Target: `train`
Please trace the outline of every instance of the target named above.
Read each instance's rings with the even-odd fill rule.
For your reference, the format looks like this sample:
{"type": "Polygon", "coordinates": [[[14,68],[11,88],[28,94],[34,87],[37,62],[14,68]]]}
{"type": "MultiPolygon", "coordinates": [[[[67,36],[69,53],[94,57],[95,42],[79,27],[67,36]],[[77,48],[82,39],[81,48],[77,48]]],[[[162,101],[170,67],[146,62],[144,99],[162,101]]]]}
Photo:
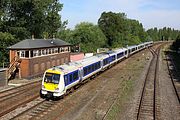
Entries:
{"type": "Polygon", "coordinates": [[[125,48],[120,48],[115,50],[111,50],[107,52],[101,53],[78,61],[72,62],[67,63],[62,65],[52,67],[52,68],[46,70],[44,73],[42,81],[42,86],[40,92],[40,97],[43,98],[59,98],[64,96],[76,86],[79,85],[88,79],[109,68],[115,64],[132,55],[133,54],[146,48],[153,45],[153,41],[148,41],[150,42],[145,42],[138,45],[128,46],[125,48]]]}

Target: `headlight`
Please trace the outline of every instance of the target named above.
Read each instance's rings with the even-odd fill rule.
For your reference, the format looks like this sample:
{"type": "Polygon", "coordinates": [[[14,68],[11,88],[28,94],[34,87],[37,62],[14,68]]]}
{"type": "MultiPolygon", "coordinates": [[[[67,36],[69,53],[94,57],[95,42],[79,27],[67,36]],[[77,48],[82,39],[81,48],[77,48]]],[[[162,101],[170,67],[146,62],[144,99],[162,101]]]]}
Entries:
{"type": "Polygon", "coordinates": [[[42,88],[45,88],[44,84],[43,86],[42,84],[42,88]]]}
{"type": "Polygon", "coordinates": [[[58,91],[60,89],[58,88],[54,89],[58,91]]]}

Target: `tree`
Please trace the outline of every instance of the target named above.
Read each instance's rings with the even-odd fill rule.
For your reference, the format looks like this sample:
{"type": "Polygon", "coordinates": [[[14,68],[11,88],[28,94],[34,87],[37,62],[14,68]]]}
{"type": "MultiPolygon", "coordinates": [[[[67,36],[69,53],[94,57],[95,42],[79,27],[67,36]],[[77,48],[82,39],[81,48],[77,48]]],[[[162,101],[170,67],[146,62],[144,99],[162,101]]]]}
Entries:
{"type": "Polygon", "coordinates": [[[179,33],[180,35],[180,31],[179,30],[175,30],[171,28],[162,27],[164,28],[162,29],[158,29],[155,27],[156,28],[152,28],[147,30],[147,34],[150,36],[153,41],[166,40],[175,40],[177,37],[179,33]]]}
{"type": "MultiPolygon", "coordinates": [[[[104,12],[101,15],[101,16],[98,21],[98,25],[105,35],[108,40],[108,44],[109,46],[113,46],[114,44],[113,42],[117,43],[117,41],[121,41],[125,35],[126,31],[128,30],[125,22],[126,16],[124,13],[120,13],[106,12],[108,13],[104,12]],[[120,34],[120,38],[116,36],[119,36],[120,34]]],[[[122,44],[118,45],[121,46],[121,45],[122,44]]]]}
{"type": "Polygon", "coordinates": [[[2,66],[2,63],[9,62],[8,57],[9,59],[9,56],[7,48],[8,47],[11,45],[13,45],[16,41],[14,37],[14,36],[9,33],[6,33],[0,32],[0,66],[2,66]]]}
{"type": "Polygon", "coordinates": [[[66,29],[63,30],[58,32],[58,38],[62,39],[74,45],[80,45],[82,53],[83,52],[96,52],[97,48],[105,47],[106,43],[107,45],[107,40],[105,36],[101,30],[98,26],[91,23],[85,22],[81,22],[81,23],[76,25],[74,30],[66,29]]]}
{"type": "Polygon", "coordinates": [[[108,40],[108,44],[109,46],[114,48],[115,47],[122,47],[122,46],[126,47],[127,45],[131,45],[141,43],[139,42],[144,42],[147,40],[147,36],[148,36],[143,27],[143,25],[136,20],[128,19],[124,13],[103,12],[101,15],[101,16],[98,21],[98,24],[100,28],[103,32],[108,40]]]}
{"type": "Polygon", "coordinates": [[[31,38],[31,35],[33,35],[37,38],[43,38],[46,33],[46,37],[51,37],[52,39],[53,34],[56,34],[58,30],[64,28],[67,23],[67,21],[63,22],[61,21],[61,17],[59,13],[62,9],[63,5],[57,0],[0,0],[0,32],[1,30],[0,36],[0,40],[1,52],[1,56],[4,60],[1,59],[0,62],[4,61],[8,61],[8,52],[5,48],[19,41],[24,39],[31,38]]]}
{"type": "Polygon", "coordinates": [[[104,47],[106,43],[106,38],[101,30],[97,25],[93,25],[92,23],[84,22],[81,23],[77,25],[76,26],[72,36],[73,36],[73,41],[71,41],[71,43],[76,44],[80,44],[81,48],[82,51],[85,52],[95,52],[97,49],[98,48],[104,47]]]}
{"type": "Polygon", "coordinates": [[[180,33],[177,37],[175,42],[173,42],[173,47],[176,51],[180,50],[180,33]]]}
{"type": "Polygon", "coordinates": [[[47,31],[51,36],[52,38],[52,35],[56,34],[59,29],[63,27],[67,24],[67,21],[63,22],[61,22],[61,16],[59,15],[59,11],[61,11],[63,6],[63,5],[58,2],[58,0],[50,0],[53,2],[50,2],[50,4],[48,6],[46,11],[45,11],[47,15],[46,16],[46,21],[45,21],[47,25],[46,29],[46,33],[47,31]]]}
{"type": "Polygon", "coordinates": [[[49,36],[53,37],[52,36],[52,34],[56,34],[56,33],[61,26],[64,25],[61,21],[61,17],[59,14],[59,13],[62,9],[62,4],[60,4],[58,0],[42,0],[44,1],[38,0],[4,0],[3,3],[2,7],[3,7],[1,11],[3,10],[5,11],[3,15],[0,17],[4,20],[2,21],[5,27],[2,28],[3,32],[8,32],[15,36],[16,38],[21,40],[27,38],[31,37],[31,36],[33,33],[36,38],[42,38],[44,32],[48,32],[49,36]]]}

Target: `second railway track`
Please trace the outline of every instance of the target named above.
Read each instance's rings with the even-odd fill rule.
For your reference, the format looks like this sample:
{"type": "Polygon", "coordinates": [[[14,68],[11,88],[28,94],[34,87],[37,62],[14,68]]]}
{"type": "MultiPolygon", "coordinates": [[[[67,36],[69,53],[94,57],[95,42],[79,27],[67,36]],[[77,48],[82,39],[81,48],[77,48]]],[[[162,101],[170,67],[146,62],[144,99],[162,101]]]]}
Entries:
{"type": "Polygon", "coordinates": [[[158,109],[159,108],[158,101],[159,89],[158,85],[159,83],[158,79],[159,65],[159,59],[160,49],[162,45],[159,45],[155,50],[151,48],[149,48],[153,56],[152,60],[151,60],[149,68],[147,73],[146,76],[143,88],[141,95],[139,104],[137,114],[137,120],[146,120],[144,119],[153,120],[158,119],[160,115],[159,116],[160,112],[158,109]]]}
{"type": "Polygon", "coordinates": [[[14,110],[18,107],[27,103],[33,100],[39,96],[40,84],[39,80],[38,82],[35,82],[25,85],[15,88],[5,91],[1,92],[0,95],[0,103],[1,101],[0,108],[1,108],[0,111],[0,117],[1,117],[10,112],[14,110]]]}

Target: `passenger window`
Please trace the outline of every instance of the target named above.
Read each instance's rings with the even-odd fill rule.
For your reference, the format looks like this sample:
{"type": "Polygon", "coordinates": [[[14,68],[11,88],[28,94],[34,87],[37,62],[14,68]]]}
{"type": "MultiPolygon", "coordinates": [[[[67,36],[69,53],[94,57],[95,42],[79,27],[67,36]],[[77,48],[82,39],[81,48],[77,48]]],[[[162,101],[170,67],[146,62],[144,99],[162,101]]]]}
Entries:
{"type": "Polygon", "coordinates": [[[68,85],[68,78],[66,74],[64,77],[65,86],[66,85],[68,85]]]}
{"type": "Polygon", "coordinates": [[[95,70],[99,69],[98,68],[98,63],[95,63],[95,70]]]}
{"type": "Polygon", "coordinates": [[[72,74],[70,74],[69,77],[70,82],[72,82],[72,74]]]}
{"type": "Polygon", "coordinates": [[[77,71],[75,72],[74,72],[73,76],[73,80],[77,80],[78,78],[78,71],[77,71]]]}
{"type": "Polygon", "coordinates": [[[90,66],[92,66],[92,71],[94,71],[94,64],[90,66]]]}
{"type": "Polygon", "coordinates": [[[100,68],[100,61],[98,64],[98,68],[100,68]]]}
{"type": "Polygon", "coordinates": [[[87,75],[87,72],[88,74],[87,68],[85,68],[85,75],[87,75]]]}
{"type": "Polygon", "coordinates": [[[83,70],[84,73],[84,77],[87,73],[87,68],[84,68],[84,72],[83,70]]]}
{"type": "Polygon", "coordinates": [[[91,66],[88,66],[88,73],[92,72],[91,71],[91,66]]]}

